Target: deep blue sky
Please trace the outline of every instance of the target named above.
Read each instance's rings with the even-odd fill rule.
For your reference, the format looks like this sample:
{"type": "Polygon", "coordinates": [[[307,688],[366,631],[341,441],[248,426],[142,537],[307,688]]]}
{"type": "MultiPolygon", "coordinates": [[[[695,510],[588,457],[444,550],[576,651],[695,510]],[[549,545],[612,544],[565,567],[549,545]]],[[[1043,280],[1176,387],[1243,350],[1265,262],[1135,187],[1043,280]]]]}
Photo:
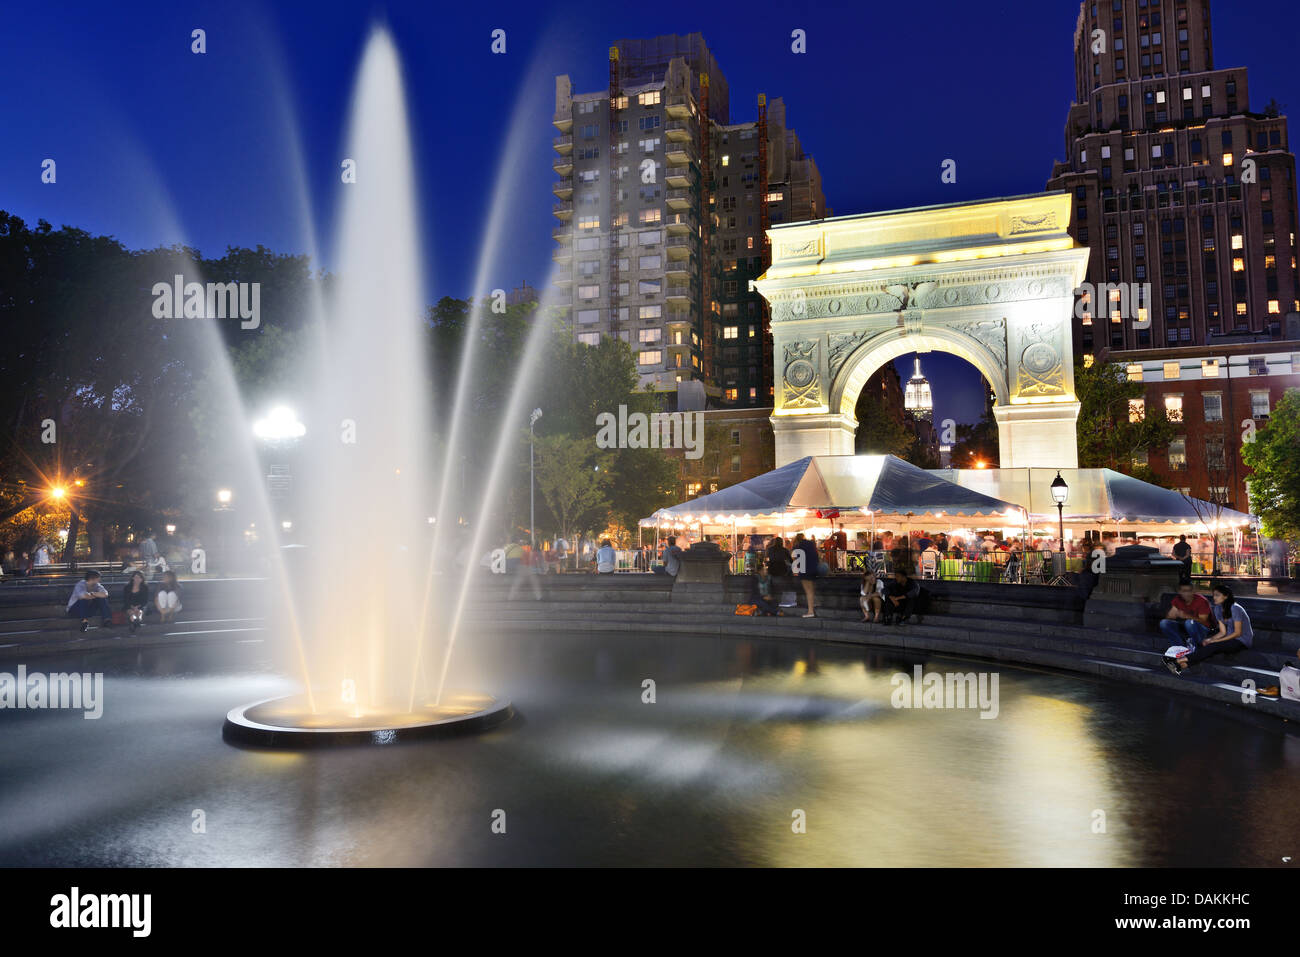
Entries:
{"type": "MultiPolygon", "coordinates": [[[[0,206],[32,221],[41,218],[115,236],[133,248],[181,241],[215,255],[231,244],[307,252],[309,230],[296,196],[303,182],[326,262],[351,85],[367,29],[378,18],[387,19],[405,60],[426,242],[428,295],[484,293],[473,287],[491,197],[502,165],[517,188],[506,211],[501,247],[486,287],[544,283],[550,262],[553,75],[567,71],[579,93],[604,87],[607,79],[606,47],[620,37],[701,30],[729,80],[733,120],[752,119],[756,93],[785,97],[789,121],[820,165],[830,206],[841,214],[1038,191],[1063,153],[1062,128],[1073,95],[1072,40],[1079,4],[1072,0],[932,1],[927,4],[795,4],[768,1],[675,4],[356,2],[136,2],[126,3],[7,3],[0,21],[0,206]],[[958,183],[941,186],[938,168],[946,157],[958,161],[958,183]],[[40,163],[49,156],[58,162],[58,183],[40,183],[40,163]],[[207,55],[190,54],[190,30],[207,30],[207,55]],[[808,53],[790,52],[790,31],[807,30],[808,53]],[[490,32],[507,30],[507,54],[490,53],[490,32]]],[[[1253,107],[1273,97],[1300,110],[1300,85],[1293,62],[1300,12],[1292,0],[1213,3],[1217,65],[1248,65],[1253,107]]],[[[966,419],[980,404],[978,373],[956,358],[934,355],[924,363],[939,398],[938,418],[966,419]]]]}

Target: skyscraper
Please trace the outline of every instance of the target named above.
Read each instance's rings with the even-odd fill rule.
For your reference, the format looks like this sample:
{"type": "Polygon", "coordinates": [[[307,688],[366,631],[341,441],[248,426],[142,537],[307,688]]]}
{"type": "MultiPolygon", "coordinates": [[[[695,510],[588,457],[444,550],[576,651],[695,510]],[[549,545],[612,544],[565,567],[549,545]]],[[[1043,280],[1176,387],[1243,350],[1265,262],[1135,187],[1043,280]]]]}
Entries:
{"type": "Polygon", "coordinates": [[[1240,335],[1278,339],[1284,335],[1286,314],[1300,310],[1300,281],[1297,277],[1295,159],[1289,148],[1287,122],[1274,103],[1252,112],[1245,67],[1215,69],[1209,0],[1086,0],[1081,7],[1075,35],[1076,94],[1065,127],[1066,161],[1056,163],[1047,189],[1069,191],[1076,198],[1070,233],[1092,250],[1088,278],[1092,291],[1080,301],[1075,326],[1075,349],[1080,354],[1204,344],[1219,336],[1240,335]]]}
{"type": "Polygon", "coordinates": [[[662,393],[676,392],[679,381],[701,379],[711,405],[741,407],[771,404],[771,366],[764,301],[748,284],[766,268],[765,228],[775,222],[824,217],[827,213],[816,164],[786,125],[784,103],[757,97],[757,120],[732,124],[728,83],[700,34],[620,41],[609,51],[609,86],[595,93],[574,94],[568,75],[556,77],[555,193],[557,285],[566,290],[576,337],[590,345],[609,335],[628,341],[636,354],[642,383],[662,393]]]}

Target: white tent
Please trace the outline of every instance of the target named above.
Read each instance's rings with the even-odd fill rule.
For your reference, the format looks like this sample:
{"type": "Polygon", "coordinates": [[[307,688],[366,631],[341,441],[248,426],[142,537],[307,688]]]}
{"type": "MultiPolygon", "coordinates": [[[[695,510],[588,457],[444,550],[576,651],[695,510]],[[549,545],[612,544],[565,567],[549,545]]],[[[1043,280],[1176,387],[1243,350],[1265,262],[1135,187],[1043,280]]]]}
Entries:
{"type": "Polygon", "coordinates": [[[1216,506],[1108,469],[1000,469],[952,469],[930,470],[931,474],[971,490],[1011,501],[1024,510],[1033,524],[1056,526],[1058,515],[1050,488],[1058,472],[1069,488],[1063,515],[1065,524],[1131,528],[1137,533],[1210,532],[1242,528],[1250,523],[1250,515],[1216,506]]]}
{"type": "Polygon", "coordinates": [[[815,523],[817,511],[839,510],[837,521],[850,528],[905,518],[931,525],[948,517],[978,519],[980,527],[1024,526],[1025,520],[1021,507],[983,492],[967,488],[889,455],[865,455],[861,456],[809,456],[739,484],[657,512],[640,523],[645,526],[701,526],[705,532],[737,530],[780,530],[795,522],[815,523]]]}

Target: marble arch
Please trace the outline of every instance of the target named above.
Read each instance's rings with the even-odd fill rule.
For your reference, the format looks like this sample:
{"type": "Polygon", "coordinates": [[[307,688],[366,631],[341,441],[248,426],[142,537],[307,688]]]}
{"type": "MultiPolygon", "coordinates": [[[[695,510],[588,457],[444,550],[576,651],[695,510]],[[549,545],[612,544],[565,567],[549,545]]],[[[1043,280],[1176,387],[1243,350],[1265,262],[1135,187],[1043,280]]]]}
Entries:
{"type": "Polygon", "coordinates": [[[772,265],[753,285],[770,304],[775,384],[773,417],[777,467],[809,454],[852,454],[857,423],[853,408],[865,381],[885,362],[911,352],[943,351],[958,355],[976,367],[994,388],[1002,467],[1077,467],[1076,421],[1080,407],[1074,393],[1071,325],[1075,290],[1085,278],[1089,249],[1077,246],[1067,231],[1072,201],[1067,193],[1051,193],[789,224],[771,229],[772,265]]]}

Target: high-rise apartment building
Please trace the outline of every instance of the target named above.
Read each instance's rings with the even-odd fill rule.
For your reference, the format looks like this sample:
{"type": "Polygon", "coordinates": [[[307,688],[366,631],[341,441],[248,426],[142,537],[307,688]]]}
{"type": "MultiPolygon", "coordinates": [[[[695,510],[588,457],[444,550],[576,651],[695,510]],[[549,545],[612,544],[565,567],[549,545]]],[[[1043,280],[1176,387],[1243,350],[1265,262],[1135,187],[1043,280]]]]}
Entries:
{"type": "Polygon", "coordinates": [[[1273,103],[1252,112],[1245,67],[1215,69],[1208,0],[1086,0],[1081,7],[1075,37],[1076,96],[1065,127],[1066,160],[1056,164],[1047,189],[1068,191],[1076,198],[1070,232],[1092,251],[1088,272],[1089,294],[1080,299],[1074,333],[1076,353],[1100,355],[1111,351],[1203,345],[1220,336],[1284,337],[1286,314],[1300,310],[1300,278],[1297,273],[1295,158],[1289,147],[1287,122],[1273,103]]]}
{"type": "Polygon", "coordinates": [[[595,93],[574,94],[568,75],[556,77],[555,196],[556,284],[567,291],[571,320],[578,340],[593,344],[606,335],[629,341],[637,357],[642,384],[664,393],[676,392],[678,381],[701,380],[714,406],[757,407],[771,404],[772,364],[764,300],[748,286],[766,268],[765,229],[773,223],[827,215],[817,166],[786,125],[784,103],[759,97],[756,121],[731,124],[729,85],[700,34],[621,41],[609,50],[609,86],[595,93]]]}

